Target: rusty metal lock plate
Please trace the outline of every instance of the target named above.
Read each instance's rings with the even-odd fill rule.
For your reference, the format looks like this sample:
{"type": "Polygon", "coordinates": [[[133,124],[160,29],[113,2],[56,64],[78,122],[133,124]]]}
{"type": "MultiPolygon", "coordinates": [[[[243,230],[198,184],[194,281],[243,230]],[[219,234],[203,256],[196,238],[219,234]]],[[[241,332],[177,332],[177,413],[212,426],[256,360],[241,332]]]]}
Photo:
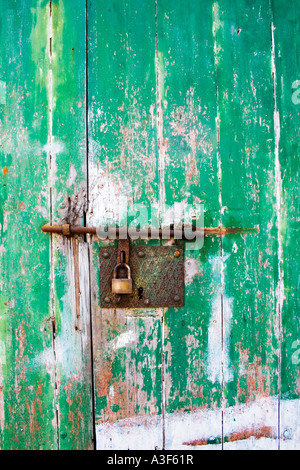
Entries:
{"type": "Polygon", "coordinates": [[[112,278],[117,259],[118,247],[100,247],[100,306],[106,308],[142,308],[175,307],[184,306],[184,246],[134,246],[130,245],[130,259],[129,264],[131,269],[132,285],[132,294],[122,294],[120,295],[112,293],[112,278]]]}

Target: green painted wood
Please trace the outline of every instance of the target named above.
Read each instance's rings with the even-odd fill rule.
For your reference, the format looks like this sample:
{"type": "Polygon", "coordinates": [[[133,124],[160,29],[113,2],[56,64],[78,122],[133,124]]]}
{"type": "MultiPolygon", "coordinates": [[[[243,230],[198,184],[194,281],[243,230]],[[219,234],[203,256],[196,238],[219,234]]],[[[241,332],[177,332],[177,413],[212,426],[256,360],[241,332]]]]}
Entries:
{"type": "Polygon", "coordinates": [[[61,1],[34,1],[29,8],[26,2],[7,2],[2,8],[1,36],[4,47],[1,53],[1,178],[1,270],[4,274],[1,297],[1,351],[3,355],[1,378],[1,447],[23,449],[53,448],[70,449],[90,448],[93,444],[93,420],[90,355],[89,290],[88,252],[85,242],[50,238],[41,232],[42,225],[49,222],[56,223],[65,222],[82,223],[86,188],[85,91],[85,2],[70,3],[61,1]]]}
{"type": "MultiPolygon", "coordinates": [[[[89,199],[88,224],[92,226],[119,224],[118,204],[120,198],[127,198],[128,206],[121,212],[121,222],[125,223],[127,207],[134,212],[128,212],[128,224],[132,223],[136,208],[141,204],[147,212],[139,218],[142,225],[149,223],[151,205],[155,205],[154,217],[158,210],[159,185],[157,151],[155,50],[156,46],[155,27],[155,0],[150,0],[137,4],[133,1],[117,1],[112,3],[99,0],[93,0],[88,5],[88,28],[89,44],[88,59],[89,91],[89,199]]],[[[95,414],[97,434],[97,449],[115,448],[136,449],[145,447],[145,437],[142,431],[135,435],[130,432],[137,426],[150,431],[152,437],[147,440],[149,448],[162,448],[163,433],[161,416],[162,410],[162,359],[161,310],[144,311],[99,309],[99,240],[95,239],[92,247],[91,260],[94,369],[95,393],[95,414]]]]}
{"type": "Polygon", "coordinates": [[[49,173],[47,156],[43,148],[47,142],[48,124],[48,101],[46,83],[49,67],[47,56],[47,38],[48,16],[45,5],[38,1],[8,1],[0,5],[0,37],[1,41],[0,62],[1,95],[0,114],[0,224],[1,228],[0,251],[1,280],[0,297],[0,449],[55,449],[57,445],[55,398],[55,374],[52,341],[52,318],[50,283],[50,259],[49,240],[41,232],[40,227],[50,218],[48,177],[49,173]]]}
{"type": "MultiPolygon", "coordinates": [[[[273,22],[274,72],[276,99],[276,110],[278,118],[278,148],[277,163],[279,194],[278,201],[279,261],[279,271],[278,290],[280,294],[279,305],[282,321],[281,366],[281,408],[280,412],[281,424],[282,449],[288,448],[289,442],[285,437],[295,438],[290,429],[293,418],[290,413],[293,400],[299,398],[299,380],[300,362],[299,358],[300,344],[299,301],[299,240],[297,235],[299,211],[298,195],[299,191],[299,127],[300,105],[299,93],[300,83],[300,66],[299,53],[300,49],[299,28],[299,9],[300,5],[298,1],[291,2],[288,9],[281,0],[272,1],[273,22]]],[[[298,448],[296,443],[294,448],[298,448]]]]}
{"type": "MultiPolygon", "coordinates": [[[[7,0],[0,7],[0,283],[0,449],[91,449],[95,431],[98,449],[220,449],[299,448],[299,370],[300,348],[298,306],[298,179],[300,90],[299,59],[299,0],[292,0],[287,7],[283,0],[233,0],[199,2],[160,0],[106,2],[102,0],[35,0],[31,2],[7,0]],[[50,236],[41,232],[43,223],[68,223],[93,226],[118,223],[118,197],[126,197],[130,210],[127,221],[166,225],[171,208],[191,204],[196,214],[203,203],[205,226],[259,227],[259,233],[206,238],[201,250],[190,251],[186,242],[185,267],[186,303],[183,309],[100,309],[99,246],[105,244],[96,237],[50,236]],[[93,372],[91,353],[91,340],[93,344],[93,372]]],[[[123,206],[121,222],[126,220],[123,206]]]]}
{"type": "MultiPolygon", "coordinates": [[[[252,234],[224,237],[222,244],[222,255],[224,275],[223,296],[223,322],[224,326],[223,347],[228,356],[228,363],[224,365],[223,373],[227,373],[227,381],[224,376],[224,394],[227,406],[258,401],[258,410],[248,418],[245,428],[259,431],[262,425],[270,428],[270,434],[274,439],[264,442],[265,448],[275,448],[278,429],[278,403],[276,398],[266,404],[263,398],[278,395],[279,339],[279,317],[276,307],[276,296],[274,283],[278,275],[276,213],[276,185],[273,84],[270,25],[272,20],[267,2],[258,1],[251,5],[246,1],[231,2],[215,5],[217,52],[216,56],[220,122],[221,198],[223,209],[222,222],[223,226],[259,227],[259,234],[252,234]]],[[[231,413],[224,411],[224,435],[231,427],[231,413]]],[[[243,414],[236,416],[236,423],[244,419],[243,414]]],[[[261,446],[258,440],[252,447],[261,446]]]]}
{"type": "MultiPolygon", "coordinates": [[[[218,226],[220,222],[219,188],[218,173],[217,96],[215,73],[213,21],[213,10],[211,2],[174,2],[163,0],[158,2],[157,15],[158,47],[158,68],[162,140],[160,144],[161,156],[164,160],[164,170],[162,179],[161,204],[171,205],[184,203],[192,205],[197,210],[202,203],[205,212],[204,221],[206,227],[218,226]]],[[[174,430],[172,413],[194,410],[201,407],[219,409],[215,432],[218,437],[221,433],[221,400],[222,396],[221,357],[221,272],[220,239],[210,237],[205,240],[203,248],[191,251],[188,243],[186,243],[186,304],[184,308],[176,309],[167,309],[165,313],[165,328],[166,434],[166,448],[174,448],[172,437],[174,430]],[[212,352],[213,341],[217,349],[212,352]]],[[[199,437],[196,423],[192,441],[199,437]]]]}
{"type": "MultiPolygon", "coordinates": [[[[58,0],[51,3],[50,31],[52,45],[50,55],[52,78],[48,84],[50,111],[48,131],[48,147],[50,159],[51,211],[52,224],[67,223],[83,225],[86,207],[87,174],[86,157],[86,12],[84,0],[72,2],[58,0]]],[[[59,449],[84,449],[93,448],[93,421],[90,322],[90,294],[88,256],[88,246],[82,237],[73,240],[59,236],[51,238],[54,299],[53,306],[56,326],[54,348],[56,361],[56,379],[58,386],[58,397],[57,401],[59,420],[59,449]]]]}

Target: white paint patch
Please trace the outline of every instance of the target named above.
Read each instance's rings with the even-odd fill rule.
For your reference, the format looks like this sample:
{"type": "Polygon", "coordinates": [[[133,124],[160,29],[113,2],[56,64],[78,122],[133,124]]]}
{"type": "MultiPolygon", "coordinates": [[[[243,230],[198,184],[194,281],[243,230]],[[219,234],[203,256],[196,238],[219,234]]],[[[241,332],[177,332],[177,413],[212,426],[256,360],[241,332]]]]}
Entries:
{"type": "Polygon", "coordinates": [[[234,242],[232,248],[232,250],[235,254],[238,250],[238,247],[236,243],[237,242],[234,242]]]}
{"type": "Polygon", "coordinates": [[[4,105],[6,102],[6,84],[5,82],[0,80],[0,105],[4,105]]]}
{"type": "MultiPolygon", "coordinates": [[[[281,341],[282,319],[281,315],[284,299],[284,282],[283,259],[283,241],[281,236],[282,222],[282,212],[285,208],[282,209],[282,181],[280,161],[279,156],[280,130],[280,115],[277,106],[277,77],[275,57],[275,41],[274,34],[275,28],[272,22],[271,33],[272,31],[272,49],[271,60],[273,80],[275,106],[274,113],[274,125],[275,147],[275,178],[276,200],[277,228],[278,252],[278,282],[276,288],[276,298],[277,302],[276,307],[278,318],[278,322],[276,326],[278,331],[277,332],[278,340],[281,341]]],[[[278,354],[279,370],[281,366],[281,349],[279,348],[278,354]]],[[[279,373],[279,390],[281,385],[281,378],[279,373]]]]}
{"type": "Polygon", "coordinates": [[[200,272],[200,260],[198,259],[192,258],[188,258],[184,261],[185,273],[185,285],[190,285],[193,281],[194,277],[200,272]]]}
{"type": "Polygon", "coordinates": [[[54,156],[58,154],[63,152],[65,148],[64,144],[60,142],[50,142],[52,143],[47,143],[47,144],[43,146],[43,151],[47,153],[47,154],[51,153],[52,156],[54,156]]]}
{"type": "MultiPolygon", "coordinates": [[[[225,408],[223,412],[224,449],[255,450],[260,449],[277,449],[279,445],[278,434],[278,418],[277,411],[278,403],[276,397],[268,397],[250,403],[237,405],[225,408]],[[272,430],[272,437],[256,437],[255,433],[259,434],[266,427],[272,430]],[[254,435],[246,439],[242,439],[237,435],[244,432],[254,435]],[[236,440],[226,443],[227,438],[233,439],[236,432],[236,440]]],[[[204,408],[190,412],[177,412],[165,415],[165,430],[166,442],[165,449],[170,450],[217,450],[222,448],[221,444],[210,444],[205,441],[220,442],[222,435],[222,414],[221,409],[208,409],[204,408]]],[[[162,435],[162,416],[153,418],[137,417],[124,419],[114,423],[104,423],[96,426],[97,449],[106,450],[110,449],[121,450],[149,450],[161,447],[162,435]]],[[[299,420],[300,400],[281,400],[282,422],[280,441],[280,449],[298,449],[300,444],[300,433],[299,420]]]]}
{"type": "Polygon", "coordinates": [[[130,330],[121,334],[116,338],[113,341],[113,349],[118,349],[126,347],[128,344],[136,342],[138,338],[137,337],[134,331],[130,330]]]}
{"type": "Polygon", "coordinates": [[[220,292],[213,302],[212,309],[212,313],[210,321],[208,333],[207,370],[208,379],[213,383],[217,382],[221,385],[222,381],[228,382],[233,380],[233,372],[230,366],[230,358],[229,354],[231,322],[232,318],[232,307],[233,299],[223,296],[223,351],[222,348],[222,299],[220,292]]]}
{"type": "Polygon", "coordinates": [[[298,399],[293,400],[282,400],[280,403],[281,432],[281,439],[282,437],[280,448],[283,450],[300,450],[300,419],[299,421],[300,413],[300,400],[298,399]]]}
{"type": "MultiPolygon", "coordinates": [[[[92,226],[98,227],[102,224],[124,223],[127,222],[127,211],[132,198],[132,190],[131,186],[121,173],[117,171],[110,172],[108,167],[102,167],[99,163],[95,164],[90,161],[89,170],[89,177],[90,181],[89,194],[89,206],[88,223],[92,226]]],[[[97,143],[92,144],[95,152],[98,144],[97,143]]]]}
{"type": "Polygon", "coordinates": [[[69,175],[67,182],[67,187],[70,188],[75,183],[77,174],[76,170],[73,164],[70,164],[69,175]]]}
{"type": "Polygon", "coordinates": [[[154,417],[143,417],[129,418],[112,423],[107,423],[96,425],[96,444],[97,450],[109,450],[113,449],[120,450],[141,450],[145,449],[152,450],[158,450],[162,449],[162,438],[163,434],[162,429],[162,416],[158,416],[154,417]]]}
{"type": "Polygon", "coordinates": [[[225,263],[230,256],[230,253],[228,253],[222,256],[219,255],[215,256],[210,256],[209,258],[209,262],[212,266],[212,268],[213,272],[219,276],[221,272],[224,261],[225,263]]]}

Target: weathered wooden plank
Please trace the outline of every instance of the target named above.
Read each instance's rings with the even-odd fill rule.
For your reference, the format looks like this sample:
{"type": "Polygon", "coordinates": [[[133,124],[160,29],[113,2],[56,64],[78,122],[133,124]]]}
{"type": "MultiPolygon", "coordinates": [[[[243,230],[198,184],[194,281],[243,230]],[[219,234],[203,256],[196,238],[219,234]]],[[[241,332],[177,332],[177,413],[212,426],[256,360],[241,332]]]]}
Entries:
{"type": "Polygon", "coordinates": [[[48,50],[48,27],[49,15],[44,2],[36,1],[29,2],[9,0],[0,4],[0,39],[1,43],[0,62],[1,97],[0,102],[0,225],[1,232],[0,247],[0,395],[0,449],[56,449],[57,443],[55,396],[55,377],[52,329],[52,312],[50,286],[50,264],[49,241],[39,229],[49,218],[48,158],[43,146],[47,144],[48,110],[47,82],[49,70],[48,50]]]}
{"type": "Polygon", "coordinates": [[[300,106],[299,92],[300,86],[300,22],[299,15],[300,1],[292,1],[287,5],[281,0],[272,1],[273,22],[272,26],[273,66],[275,95],[276,141],[277,215],[277,219],[279,254],[279,261],[277,281],[277,301],[282,324],[281,365],[280,444],[280,449],[298,449],[300,444],[299,413],[300,373],[300,355],[299,288],[299,238],[297,234],[299,227],[299,151],[300,133],[299,128],[300,106]]]}
{"type": "MultiPolygon", "coordinates": [[[[51,73],[48,84],[49,107],[48,150],[50,162],[51,207],[51,220],[53,224],[59,223],[84,224],[86,204],[87,177],[86,154],[86,2],[82,0],[71,2],[59,0],[51,2],[51,14],[49,20],[49,40],[51,44],[49,55],[51,73]]],[[[91,350],[90,327],[90,299],[88,246],[82,237],[69,239],[61,236],[52,236],[51,241],[52,254],[53,312],[55,319],[55,336],[54,345],[56,364],[57,401],[58,417],[58,436],[60,449],[84,449],[93,448],[93,425],[91,350]]]]}
{"type": "MultiPolygon", "coordinates": [[[[88,29],[89,41],[88,61],[89,79],[89,201],[88,224],[96,226],[100,224],[123,224],[128,216],[129,223],[138,215],[133,212],[127,214],[127,208],[135,209],[139,203],[142,215],[139,219],[142,225],[149,223],[151,205],[158,206],[158,182],[156,116],[155,31],[155,0],[142,2],[126,1],[107,2],[100,0],[93,0],[89,5],[88,13],[89,25],[88,29]],[[120,197],[124,200],[118,221],[120,197]],[[142,206],[146,209],[145,215],[142,206]]],[[[144,310],[99,309],[99,240],[95,239],[91,255],[92,263],[92,293],[95,407],[97,438],[97,449],[138,448],[162,448],[162,377],[161,365],[162,351],[161,328],[161,312],[157,310],[144,310]],[[152,435],[146,443],[141,429],[147,430],[152,435]]]]}
{"type": "MultiPolygon", "coordinates": [[[[181,207],[189,203],[199,217],[199,208],[203,205],[205,226],[219,226],[220,216],[218,170],[217,102],[215,73],[213,22],[213,11],[211,2],[191,2],[162,0],[157,3],[157,40],[159,135],[161,177],[160,199],[162,224],[168,212],[168,207],[181,207]]],[[[216,238],[206,238],[203,248],[189,252],[190,245],[186,242],[185,279],[186,287],[185,308],[167,309],[165,313],[164,351],[165,357],[165,431],[166,449],[198,448],[202,442],[216,436],[216,445],[222,431],[221,400],[222,396],[221,307],[221,273],[220,240],[216,238]],[[202,417],[209,408],[218,408],[211,418],[207,427],[202,417]],[[181,435],[181,421],[185,430],[181,435]],[[204,413],[196,412],[200,408],[204,413]]]]}
{"type": "Polygon", "coordinates": [[[251,227],[259,226],[259,234],[247,234],[223,238],[222,244],[223,276],[223,350],[228,359],[223,361],[224,393],[227,407],[244,403],[240,412],[234,416],[228,407],[224,412],[224,448],[236,448],[253,449],[260,448],[262,437],[266,448],[277,448],[278,414],[278,360],[279,318],[276,308],[274,278],[277,273],[276,184],[274,122],[274,105],[271,54],[270,15],[268,3],[259,0],[251,3],[244,1],[228,1],[214,4],[216,32],[216,63],[218,87],[218,101],[220,121],[221,187],[222,221],[223,226],[251,227]],[[241,436],[236,442],[228,444],[225,439],[234,429],[241,436]],[[265,402],[265,397],[274,396],[273,400],[265,402]]]}

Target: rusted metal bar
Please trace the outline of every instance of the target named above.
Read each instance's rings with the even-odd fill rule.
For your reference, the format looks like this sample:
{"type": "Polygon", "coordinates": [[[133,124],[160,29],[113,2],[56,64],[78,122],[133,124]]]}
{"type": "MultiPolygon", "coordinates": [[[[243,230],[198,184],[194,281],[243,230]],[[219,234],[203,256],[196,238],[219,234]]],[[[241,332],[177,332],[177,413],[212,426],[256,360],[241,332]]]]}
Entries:
{"type": "MultiPolygon", "coordinates": [[[[226,227],[207,227],[195,230],[190,228],[188,235],[185,232],[185,228],[183,227],[180,229],[169,228],[169,230],[165,229],[152,230],[148,228],[148,237],[164,239],[174,238],[175,235],[177,239],[181,229],[181,238],[184,240],[191,240],[197,237],[213,235],[219,236],[223,236],[231,234],[259,232],[259,228],[248,228],[226,227]]],[[[48,233],[62,234],[68,236],[84,234],[89,234],[93,235],[97,234],[97,227],[90,227],[76,226],[68,224],[64,224],[62,225],[46,225],[42,227],[42,231],[48,233]]],[[[119,238],[120,230],[119,228],[114,228],[115,234],[115,238],[119,238]]],[[[124,229],[122,229],[122,237],[124,233],[124,229]]],[[[142,230],[143,236],[146,230],[142,230]]],[[[128,230],[127,235],[128,237],[128,230]]]]}

